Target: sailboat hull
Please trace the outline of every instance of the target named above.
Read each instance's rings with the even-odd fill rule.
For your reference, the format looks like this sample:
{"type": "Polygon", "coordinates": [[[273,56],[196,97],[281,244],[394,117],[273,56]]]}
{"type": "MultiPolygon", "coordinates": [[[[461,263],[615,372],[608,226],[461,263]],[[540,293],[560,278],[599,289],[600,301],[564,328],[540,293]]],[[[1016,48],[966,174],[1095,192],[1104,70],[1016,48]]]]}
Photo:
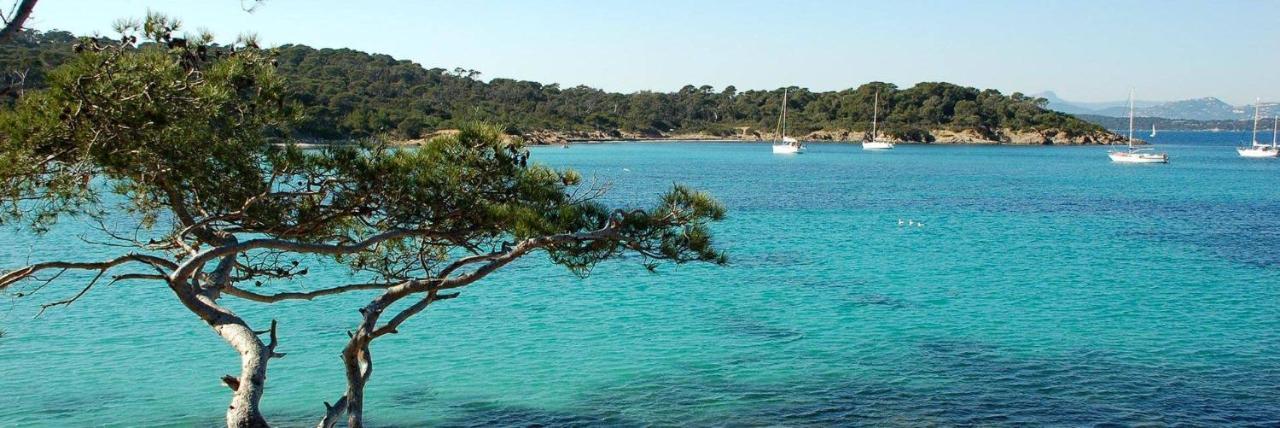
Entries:
{"type": "Polygon", "coordinates": [[[1243,147],[1237,148],[1237,152],[1241,157],[1252,158],[1275,158],[1280,157],[1280,150],[1269,146],[1256,146],[1252,147],[1243,147]]]}
{"type": "Polygon", "coordinates": [[[775,154],[799,154],[804,152],[804,146],[796,144],[774,144],[772,147],[772,152],[775,154]]]}
{"type": "Polygon", "coordinates": [[[894,149],[895,147],[894,143],[890,142],[876,141],[867,141],[862,143],[862,148],[865,150],[887,150],[894,149]]]}
{"type": "Polygon", "coordinates": [[[1166,153],[1144,152],[1127,152],[1113,151],[1108,154],[1111,160],[1116,163],[1123,163],[1158,164],[1168,163],[1168,157],[1166,153]]]}

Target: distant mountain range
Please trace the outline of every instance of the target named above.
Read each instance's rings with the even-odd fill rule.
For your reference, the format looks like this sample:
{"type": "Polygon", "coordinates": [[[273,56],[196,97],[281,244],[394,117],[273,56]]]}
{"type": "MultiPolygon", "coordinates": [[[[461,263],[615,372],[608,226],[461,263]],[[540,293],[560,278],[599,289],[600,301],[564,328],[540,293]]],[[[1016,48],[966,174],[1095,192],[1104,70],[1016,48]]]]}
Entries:
{"type": "MultiPolygon", "coordinates": [[[[1143,117],[1205,121],[1218,121],[1247,120],[1252,118],[1254,105],[1234,106],[1214,97],[1201,98],[1169,102],[1147,101],[1135,101],[1135,116],[1143,117]]],[[[1033,95],[1048,100],[1048,108],[1065,113],[1076,115],[1090,115],[1116,117],[1128,117],[1128,101],[1120,101],[1093,103],[1065,101],[1050,91],[1033,95]]],[[[1262,103],[1261,111],[1264,116],[1280,113],[1275,102],[1262,103]]]]}
{"type": "MultiPolygon", "coordinates": [[[[1170,119],[1154,117],[1136,117],[1134,121],[1136,136],[1148,135],[1154,125],[1159,131],[1248,131],[1252,129],[1252,120],[1208,120],[1170,119]]],[[[1075,114],[1077,118],[1099,125],[1121,134],[1127,133],[1128,123],[1127,117],[1117,117],[1092,114],[1075,114]]],[[[1270,119],[1261,120],[1260,131],[1267,131],[1271,129],[1272,123],[1270,119]]]]}

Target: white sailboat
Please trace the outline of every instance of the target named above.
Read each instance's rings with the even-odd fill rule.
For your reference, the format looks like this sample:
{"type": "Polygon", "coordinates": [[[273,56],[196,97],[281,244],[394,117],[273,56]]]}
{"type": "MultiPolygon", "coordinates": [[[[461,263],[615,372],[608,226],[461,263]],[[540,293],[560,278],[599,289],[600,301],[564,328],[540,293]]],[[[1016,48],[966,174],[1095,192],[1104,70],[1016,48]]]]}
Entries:
{"type": "Polygon", "coordinates": [[[1259,115],[1260,105],[1260,98],[1255,102],[1255,113],[1251,145],[1247,147],[1238,147],[1237,150],[1240,156],[1250,158],[1275,158],[1280,157],[1280,150],[1277,150],[1275,128],[1275,124],[1273,124],[1273,141],[1270,146],[1257,142],[1257,131],[1260,114],[1259,115]]]}
{"type": "Polygon", "coordinates": [[[805,149],[805,145],[797,140],[786,135],[787,94],[787,90],[785,87],[782,106],[782,112],[780,118],[778,135],[781,137],[781,143],[775,140],[772,146],[773,153],[778,154],[796,154],[803,153],[805,149]]]}
{"type": "Polygon", "coordinates": [[[1152,149],[1146,148],[1138,148],[1134,146],[1133,130],[1134,122],[1134,100],[1133,91],[1131,91],[1130,98],[1128,145],[1127,150],[1111,150],[1107,153],[1112,161],[1118,163],[1168,163],[1168,153],[1156,152],[1152,149]]]}
{"type": "Polygon", "coordinates": [[[875,99],[873,105],[873,120],[871,134],[871,141],[862,141],[862,148],[865,150],[887,150],[895,148],[894,142],[884,141],[877,140],[878,97],[878,90],[875,94],[875,99]]]}
{"type": "Polygon", "coordinates": [[[1152,130],[1150,136],[1152,138],[1156,137],[1157,136],[1157,132],[1155,123],[1153,123],[1152,126],[1152,130]]]}

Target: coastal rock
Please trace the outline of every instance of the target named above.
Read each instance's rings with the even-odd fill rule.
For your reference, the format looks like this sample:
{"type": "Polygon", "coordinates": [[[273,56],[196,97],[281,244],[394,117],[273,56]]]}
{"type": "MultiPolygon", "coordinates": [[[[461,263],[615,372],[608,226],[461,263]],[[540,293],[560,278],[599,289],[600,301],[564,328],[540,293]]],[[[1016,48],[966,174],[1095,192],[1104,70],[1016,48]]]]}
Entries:
{"type": "Polygon", "coordinates": [[[541,130],[526,133],[521,136],[527,143],[538,145],[545,145],[562,144],[567,142],[567,139],[564,134],[552,131],[541,130]]]}
{"type": "Polygon", "coordinates": [[[1002,142],[1011,144],[1048,145],[1070,145],[1117,144],[1122,143],[1126,140],[1117,134],[1106,132],[1098,132],[1072,135],[1071,133],[1057,129],[1050,129],[1034,131],[1016,131],[1005,129],[1000,132],[1002,142]]]}
{"type": "Polygon", "coordinates": [[[818,141],[850,141],[851,135],[850,131],[841,129],[834,130],[821,130],[812,132],[802,137],[803,140],[818,141]]]}
{"type": "Polygon", "coordinates": [[[1037,131],[1014,132],[1010,131],[1004,133],[1005,139],[1009,144],[1026,145],[1051,145],[1055,142],[1044,133],[1037,131]]]}
{"type": "Polygon", "coordinates": [[[943,130],[936,130],[931,132],[934,138],[934,143],[943,144],[996,144],[1001,142],[976,130],[971,129],[959,130],[961,131],[943,130]]]}

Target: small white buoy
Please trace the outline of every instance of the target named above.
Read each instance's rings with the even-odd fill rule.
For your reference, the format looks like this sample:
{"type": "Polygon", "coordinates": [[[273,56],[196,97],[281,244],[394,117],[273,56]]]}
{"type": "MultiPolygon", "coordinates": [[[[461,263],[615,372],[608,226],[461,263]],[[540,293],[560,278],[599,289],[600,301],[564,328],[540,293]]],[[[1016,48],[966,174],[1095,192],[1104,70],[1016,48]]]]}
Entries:
{"type": "Polygon", "coordinates": [[[626,172],[631,172],[629,168],[623,168],[623,171],[626,172]]]}
{"type": "Polygon", "coordinates": [[[924,224],[921,222],[917,222],[917,227],[924,227],[924,224]]]}
{"type": "Polygon", "coordinates": [[[900,218],[897,223],[898,223],[899,226],[901,226],[905,224],[904,220],[900,218]]]}

